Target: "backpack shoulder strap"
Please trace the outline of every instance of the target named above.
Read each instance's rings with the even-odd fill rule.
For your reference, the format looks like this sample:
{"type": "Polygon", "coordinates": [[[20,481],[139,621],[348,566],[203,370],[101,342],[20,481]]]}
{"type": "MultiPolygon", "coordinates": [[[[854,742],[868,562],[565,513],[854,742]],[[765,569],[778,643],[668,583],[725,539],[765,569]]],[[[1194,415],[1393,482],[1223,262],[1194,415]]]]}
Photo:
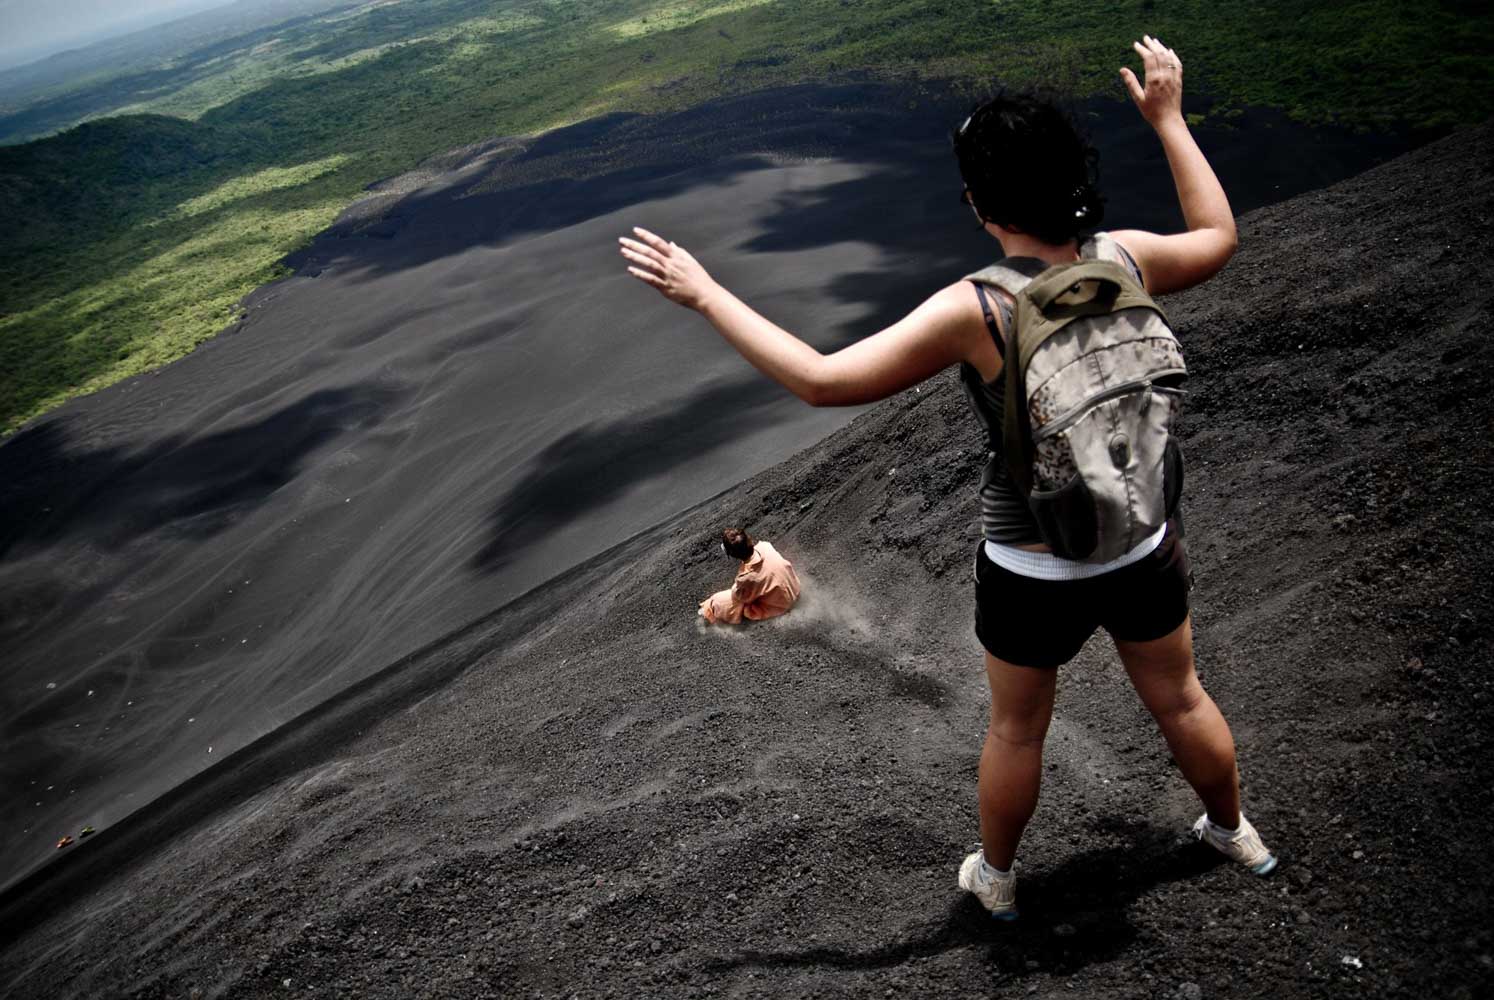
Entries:
{"type": "Polygon", "coordinates": [[[983,313],[999,354],[1004,360],[1006,356],[1006,344],[1012,339],[1015,321],[1014,302],[1023,289],[1048,266],[1037,258],[1007,257],[964,277],[974,285],[980,298],[983,313]],[[995,288],[1006,294],[996,297],[995,309],[1000,318],[1000,327],[995,326],[987,287],[995,288]]]}
{"type": "Polygon", "coordinates": [[[1042,261],[1034,258],[1016,257],[1008,257],[1000,260],[980,270],[965,276],[965,280],[997,288],[1015,298],[1031,280],[1046,269],[1047,265],[1042,261]]]}
{"type": "Polygon", "coordinates": [[[1107,260],[1121,265],[1134,277],[1139,284],[1144,284],[1139,266],[1128,250],[1107,233],[1099,232],[1084,240],[1079,249],[1081,257],[1087,259],[1107,260]]]}

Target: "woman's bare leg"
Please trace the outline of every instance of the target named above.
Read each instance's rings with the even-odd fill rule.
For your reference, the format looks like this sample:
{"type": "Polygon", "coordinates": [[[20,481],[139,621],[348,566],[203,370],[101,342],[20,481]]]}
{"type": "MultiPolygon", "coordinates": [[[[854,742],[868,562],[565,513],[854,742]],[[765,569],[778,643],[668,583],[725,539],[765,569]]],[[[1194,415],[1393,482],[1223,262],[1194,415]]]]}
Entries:
{"type": "Polygon", "coordinates": [[[1017,666],[986,654],[985,661],[991,692],[991,714],[979,768],[979,817],[985,862],[1003,871],[1011,868],[1019,840],[1037,805],[1041,775],[1042,749],[1053,707],[1057,670],[1017,666]]]}
{"type": "Polygon", "coordinates": [[[1229,830],[1238,827],[1240,818],[1240,803],[1235,748],[1228,724],[1197,678],[1193,659],[1191,617],[1169,635],[1147,642],[1115,642],[1129,677],[1144,704],[1156,721],[1183,775],[1201,798],[1211,821],[1229,830]]]}

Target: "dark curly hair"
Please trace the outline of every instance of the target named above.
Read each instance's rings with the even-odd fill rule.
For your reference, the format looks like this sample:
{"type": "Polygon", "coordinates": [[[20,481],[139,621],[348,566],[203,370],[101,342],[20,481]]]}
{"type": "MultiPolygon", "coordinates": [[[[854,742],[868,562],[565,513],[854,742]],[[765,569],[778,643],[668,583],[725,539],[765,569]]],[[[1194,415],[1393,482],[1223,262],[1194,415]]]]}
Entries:
{"type": "Polygon", "coordinates": [[[1098,152],[1084,140],[1068,116],[1054,104],[1033,95],[1001,95],[975,108],[965,122],[951,135],[968,199],[982,219],[1035,236],[1048,244],[1061,245],[1099,227],[1104,215],[1104,202],[1098,191],[1098,152]]]}
{"type": "Polygon", "coordinates": [[[738,560],[745,561],[751,558],[754,552],[755,540],[742,528],[728,528],[723,530],[721,539],[723,548],[728,555],[738,560]]]}

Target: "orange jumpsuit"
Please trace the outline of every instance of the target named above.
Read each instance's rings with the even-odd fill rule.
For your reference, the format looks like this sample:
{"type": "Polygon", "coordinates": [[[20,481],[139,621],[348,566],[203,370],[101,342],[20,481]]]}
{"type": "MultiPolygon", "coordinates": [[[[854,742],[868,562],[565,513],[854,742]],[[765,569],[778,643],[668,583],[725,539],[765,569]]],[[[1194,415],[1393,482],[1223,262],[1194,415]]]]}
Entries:
{"type": "Polygon", "coordinates": [[[801,585],[793,566],[767,541],[758,541],[755,546],[753,555],[741,564],[732,587],[716,593],[700,603],[698,613],[710,623],[739,624],[744,617],[750,620],[762,620],[786,613],[800,596],[801,585]]]}

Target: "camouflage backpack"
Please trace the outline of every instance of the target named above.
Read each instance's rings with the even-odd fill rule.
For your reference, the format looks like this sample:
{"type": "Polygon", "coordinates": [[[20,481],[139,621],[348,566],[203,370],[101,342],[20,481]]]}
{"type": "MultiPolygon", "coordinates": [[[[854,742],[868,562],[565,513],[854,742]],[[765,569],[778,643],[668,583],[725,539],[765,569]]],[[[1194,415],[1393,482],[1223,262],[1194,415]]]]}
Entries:
{"type": "Polygon", "coordinates": [[[1016,300],[1005,352],[1004,453],[1010,476],[1028,503],[1044,540],[1060,558],[1097,563],[1110,561],[1128,552],[1158,530],[1175,511],[1183,483],[1183,460],[1172,429],[1180,410],[1186,371],[1180,348],[1163,312],[1118,259],[1117,244],[1100,237],[1085,247],[1086,256],[1103,253],[1112,259],[1093,258],[1051,266],[1032,279],[1001,262],[969,276],[969,280],[1004,290],[1016,300]]]}

